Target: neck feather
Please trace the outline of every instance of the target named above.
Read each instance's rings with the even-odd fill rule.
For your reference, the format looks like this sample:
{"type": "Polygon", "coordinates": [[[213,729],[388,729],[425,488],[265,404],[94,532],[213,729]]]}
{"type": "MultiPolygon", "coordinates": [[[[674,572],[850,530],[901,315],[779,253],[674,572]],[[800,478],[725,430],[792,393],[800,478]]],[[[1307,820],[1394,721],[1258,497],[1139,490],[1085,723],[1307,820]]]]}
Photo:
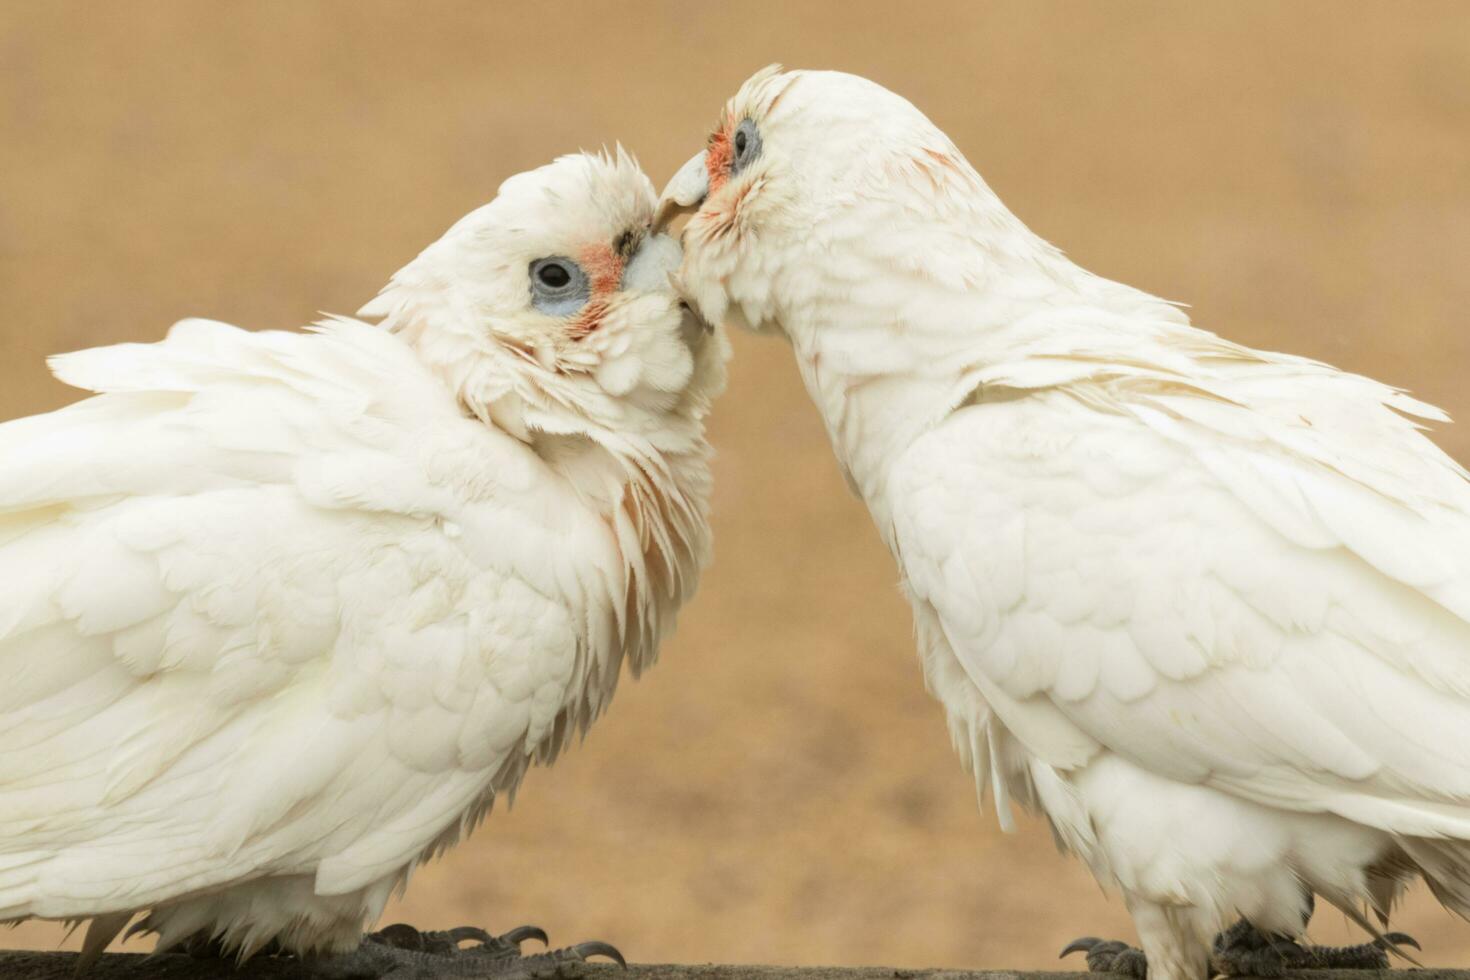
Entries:
{"type": "Polygon", "coordinates": [[[822,415],[837,454],[853,486],[873,505],[891,464],[915,439],[987,387],[1030,389],[1059,386],[1121,374],[1188,372],[1193,349],[1213,349],[1224,342],[1191,326],[1179,309],[1137,290],[1089,274],[1048,248],[1019,257],[986,255],[985,275],[945,282],[886,259],[890,272],[858,283],[843,281],[791,310],[782,323],[794,347],[806,386],[822,415]]]}

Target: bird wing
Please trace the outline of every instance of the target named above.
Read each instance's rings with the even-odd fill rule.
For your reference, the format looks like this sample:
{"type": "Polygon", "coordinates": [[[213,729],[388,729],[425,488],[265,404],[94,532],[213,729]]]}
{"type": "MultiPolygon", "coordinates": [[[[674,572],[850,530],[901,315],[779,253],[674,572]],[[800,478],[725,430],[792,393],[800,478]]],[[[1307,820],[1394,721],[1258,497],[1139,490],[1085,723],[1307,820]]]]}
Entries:
{"type": "Polygon", "coordinates": [[[995,715],[1032,754],[1061,770],[1076,769],[1105,749],[1169,779],[1212,785],[1252,800],[1297,811],[1331,812],[1399,834],[1470,838],[1470,504],[1466,475],[1399,412],[1433,413],[1385,387],[1307,361],[1226,356],[1190,385],[1153,374],[1047,387],[986,389],[907,449],[889,478],[892,541],[921,612],[926,608],[995,715]]]}
{"type": "MultiPolygon", "coordinates": [[[[134,908],[253,876],[314,873],[319,894],[345,893],[395,874],[482,814],[490,790],[512,788],[536,752],[554,751],[566,733],[571,694],[592,670],[605,670],[615,628],[603,596],[620,593],[610,531],[553,482],[525,446],[463,415],[451,395],[398,338],[349,320],[326,325],[316,334],[250,333],[220,324],[186,320],[161,343],[89,350],[54,360],[62,380],[104,393],[57,412],[0,425],[0,818],[0,920],[31,915],[74,917],[134,908]]],[[[579,705],[583,724],[599,704],[579,705]]]]}

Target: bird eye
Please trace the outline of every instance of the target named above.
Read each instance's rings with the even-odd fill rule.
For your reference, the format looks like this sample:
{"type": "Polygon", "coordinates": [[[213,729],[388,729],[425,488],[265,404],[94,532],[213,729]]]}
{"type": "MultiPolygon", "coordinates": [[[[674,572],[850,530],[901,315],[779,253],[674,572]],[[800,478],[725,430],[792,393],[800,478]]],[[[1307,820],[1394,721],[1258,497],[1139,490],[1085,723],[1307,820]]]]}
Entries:
{"type": "Polygon", "coordinates": [[[537,270],[537,278],[545,285],[552,288],[559,288],[568,284],[571,277],[563,265],[555,262],[548,262],[537,270]]]}
{"type": "Polygon", "coordinates": [[[531,305],[540,312],[553,316],[569,316],[579,311],[587,303],[590,293],[589,283],[583,271],[575,261],[562,256],[553,256],[534,260],[530,266],[531,305]]]}
{"type": "Polygon", "coordinates": [[[762,144],[759,131],[752,120],[746,118],[738,126],[733,138],[733,147],[734,151],[731,167],[731,174],[737,174],[760,154],[762,144]]]}

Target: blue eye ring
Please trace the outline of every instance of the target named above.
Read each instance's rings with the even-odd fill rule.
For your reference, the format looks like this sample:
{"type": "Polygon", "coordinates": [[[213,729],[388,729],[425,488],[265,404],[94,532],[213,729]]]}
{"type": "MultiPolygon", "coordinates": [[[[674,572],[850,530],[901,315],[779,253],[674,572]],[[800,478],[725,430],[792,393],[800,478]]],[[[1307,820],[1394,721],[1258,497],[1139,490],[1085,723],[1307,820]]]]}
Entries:
{"type": "Polygon", "coordinates": [[[565,256],[549,256],[532,261],[529,267],[531,306],[546,315],[563,317],[573,315],[582,309],[590,297],[590,285],[587,277],[577,262],[565,256]]]}
{"type": "Polygon", "coordinates": [[[758,157],[762,148],[762,140],[759,130],[753,120],[746,118],[741,121],[732,137],[731,147],[732,151],[731,174],[737,174],[758,157]]]}

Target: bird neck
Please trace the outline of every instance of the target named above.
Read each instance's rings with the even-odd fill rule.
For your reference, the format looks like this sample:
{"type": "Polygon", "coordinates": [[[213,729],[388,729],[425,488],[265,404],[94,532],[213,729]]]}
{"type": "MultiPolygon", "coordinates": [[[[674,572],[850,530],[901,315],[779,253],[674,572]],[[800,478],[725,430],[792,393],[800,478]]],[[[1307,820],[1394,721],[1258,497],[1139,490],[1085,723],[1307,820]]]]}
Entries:
{"type": "Polygon", "coordinates": [[[796,352],[800,375],[823,420],[836,455],[850,486],[874,509],[881,506],[888,467],[906,447],[945,416],[964,396],[961,373],[920,359],[920,351],[893,336],[868,336],[867,349],[874,359],[852,357],[851,344],[864,344],[863,335],[870,332],[849,322],[842,325],[831,324],[789,334],[796,352]]]}
{"type": "Polygon", "coordinates": [[[626,580],[622,645],[635,676],[656,657],[659,635],[671,626],[674,613],[692,595],[712,549],[707,506],[712,483],[707,444],[702,438],[679,448],[656,447],[639,438],[606,430],[583,436],[538,435],[532,447],[609,525],[623,560],[626,580]]]}
{"type": "Polygon", "coordinates": [[[1033,390],[1091,383],[1116,376],[1188,371],[1177,349],[1221,344],[1217,337],[1191,327],[1182,311],[1143,292],[1091,275],[1053,252],[1044,262],[1026,261],[963,290],[912,275],[884,287],[894,300],[884,309],[884,297],[847,286],[806,306],[809,313],[788,318],[782,328],[794,346],[803,380],[822,416],[837,455],[850,482],[882,521],[884,489],[890,466],[910,444],[985,389],[1033,390]]]}
{"type": "Polygon", "coordinates": [[[723,347],[701,349],[695,378],[673,405],[646,406],[600,394],[591,387],[524,369],[515,358],[469,330],[434,330],[425,321],[405,318],[393,327],[427,367],[441,379],[468,415],[526,445],[613,533],[624,567],[617,602],[623,636],[621,646],[635,674],[656,655],[658,636],[680,604],[691,595],[711,549],[706,507],[711,484],[704,422],[710,402],[723,383],[723,347]]]}

